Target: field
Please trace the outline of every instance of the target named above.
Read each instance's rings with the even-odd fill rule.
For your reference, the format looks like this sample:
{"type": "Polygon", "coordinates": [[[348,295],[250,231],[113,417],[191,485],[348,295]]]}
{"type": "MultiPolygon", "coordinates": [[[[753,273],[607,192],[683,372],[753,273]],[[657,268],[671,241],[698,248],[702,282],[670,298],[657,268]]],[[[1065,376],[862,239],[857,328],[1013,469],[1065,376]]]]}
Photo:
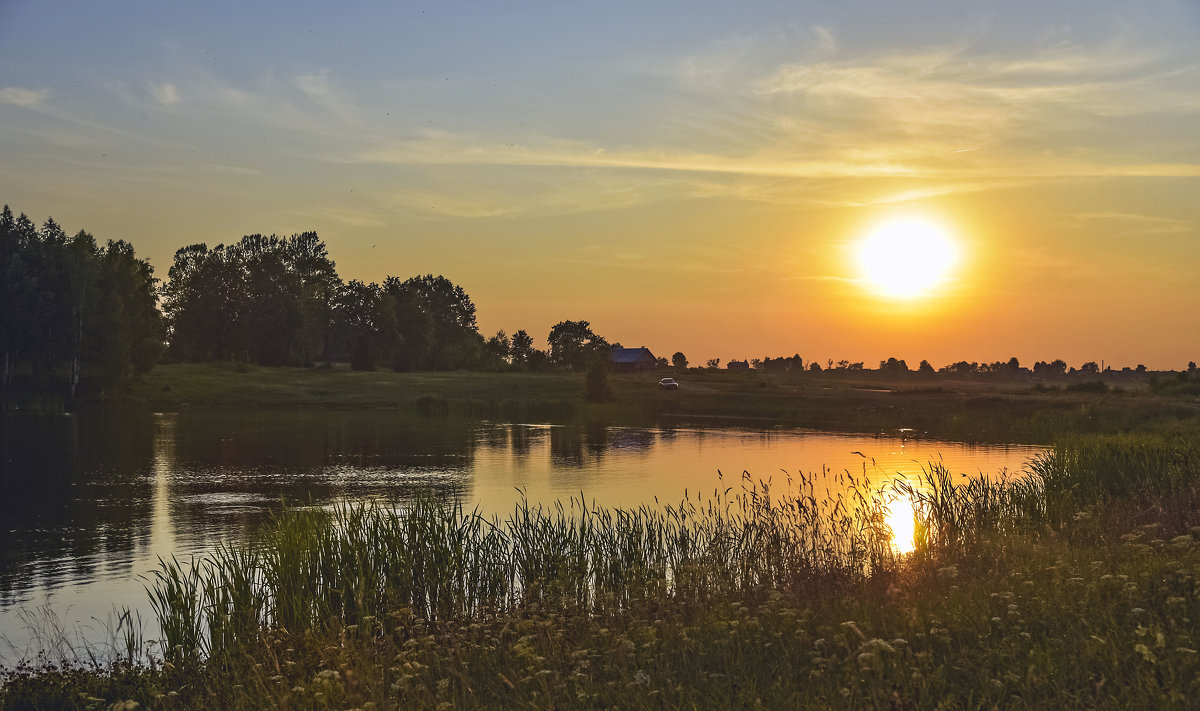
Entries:
{"type": "Polygon", "coordinates": [[[1040,392],[1026,385],[941,384],[937,389],[817,380],[798,383],[729,373],[689,375],[677,399],[652,387],[657,377],[613,378],[615,402],[587,406],[578,375],[392,374],[170,366],[142,384],[135,396],[156,407],[259,405],[290,396],[292,406],[409,407],[437,412],[536,400],[569,403],[571,417],[750,417],[794,423],[814,412],[847,417],[848,427],[881,428],[924,415],[932,427],[986,437],[1016,432],[1057,442],[1028,482],[953,481],[935,468],[924,487],[880,493],[865,485],[836,501],[825,500],[810,481],[786,496],[744,479],[716,500],[687,499],[664,509],[610,510],[570,501],[546,509],[520,505],[508,517],[488,518],[432,499],[401,509],[376,505],[345,506],[332,512],[283,510],[255,544],[223,549],[201,561],[167,561],[149,590],[166,639],[147,644],[134,624],[122,626],[110,659],[7,670],[1,708],[294,708],[298,709],[605,708],[1189,708],[1200,691],[1200,437],[1193,399],[1143,392],[1040,392]],[[918,549],[904,556],[893,550],[881,510],[899,493],[914,501],[918,549]],[[356,383],[345,393],[334,382],[356,383]]]}
{"type": "Polygon", "coordinates": [[[614,395],[609,403],[587,403],[582,373],[396,373],[388,371],[361,372],[342,367],[330,369],[268,368],[229,364],[178,364],[158,367],[133,387],[126,400],[160,409],[188,407],[282,407],[395,408],[426,414],[457,414],[531,421],[581,420],[644,423],[666,418],[699,422],[723,420],[866,432],[890,431],[905,427],[952,439],[990,441],[1051,442],[1061,433],[1114,432],[1200,421],[1200,398],[1193,394],[1167,395],[1152,393],[1142,381],[1097,393],[1081,388],[1045,387],[1029,381],[913,380],[888,381],[866,376],[857,378],[748,372],[691,370],[677,376],[683,385],[679,391],[660,392],[655,385],[663,372],[609,377],[614,395]]]}

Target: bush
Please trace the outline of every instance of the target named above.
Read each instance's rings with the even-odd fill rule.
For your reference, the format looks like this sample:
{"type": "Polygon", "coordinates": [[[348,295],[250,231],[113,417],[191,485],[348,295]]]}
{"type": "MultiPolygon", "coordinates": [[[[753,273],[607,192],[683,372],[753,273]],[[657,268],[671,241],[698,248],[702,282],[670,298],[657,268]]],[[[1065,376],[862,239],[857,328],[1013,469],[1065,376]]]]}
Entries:
{"type": "Polygon", "coordinates": [[[608,365],[605,358],[593,358],[589,364],[585,381],[585,397],[590,402],[606,402],[612,399],[613,392],[608,380],[608,365]]]}

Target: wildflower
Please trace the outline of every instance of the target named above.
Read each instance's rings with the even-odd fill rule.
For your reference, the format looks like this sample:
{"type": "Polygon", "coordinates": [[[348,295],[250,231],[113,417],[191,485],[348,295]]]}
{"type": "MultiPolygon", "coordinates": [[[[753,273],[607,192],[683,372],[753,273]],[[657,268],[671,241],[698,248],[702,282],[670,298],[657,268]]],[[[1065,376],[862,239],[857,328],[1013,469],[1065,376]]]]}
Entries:
{"type": "Polygon", "coordinates": [[[862,652],[857,657],[857,661],[860,666],[868,669],[873,668],[874,664],[877,659],[877,655],[869,652],[862,652]]]}
{"type": "Polygon", "coordinates": [[[1139,615],[1145,613],[1145,609],[1139,607],[1135,607],[1131,609],[1132,614],[1139,615]]]}
{"type": "Polygon", "coordinates": [[[1142,657],[1146,661],[1150,663],[1156,663],[1156,657],[1145,644],[1136,644],[1133,650],[1142,657]]]}
{"type": "Polygon", "coordinates": [[[1000,617],[994,616],[990,618],[990,622],[998,624],[1002,621],[1000,617]]]}

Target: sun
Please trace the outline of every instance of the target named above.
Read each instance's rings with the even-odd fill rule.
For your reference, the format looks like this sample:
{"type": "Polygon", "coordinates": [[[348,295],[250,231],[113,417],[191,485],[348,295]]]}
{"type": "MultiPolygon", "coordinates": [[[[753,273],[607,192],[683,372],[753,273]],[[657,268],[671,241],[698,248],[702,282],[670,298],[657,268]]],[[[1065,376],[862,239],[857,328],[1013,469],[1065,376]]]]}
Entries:
{"type": "Polygon", "coordinates": [[[929,295],[948,280],[959,259],[959,249],[954,240],[945,229],[933,221],[916,217],[900,217],[890,219],[878,225],[857,244],[856,251],[861,278],[869,288],[882,296],[895,299],[910,299],[929,295]]]}

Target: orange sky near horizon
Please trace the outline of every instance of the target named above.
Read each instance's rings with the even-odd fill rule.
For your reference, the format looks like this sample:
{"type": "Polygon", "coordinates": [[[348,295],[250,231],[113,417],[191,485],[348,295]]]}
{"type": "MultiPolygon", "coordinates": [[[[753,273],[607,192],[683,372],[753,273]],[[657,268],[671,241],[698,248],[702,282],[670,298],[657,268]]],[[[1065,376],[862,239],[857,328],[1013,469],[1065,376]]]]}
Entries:
{"type": "Polygon", "coordinates": [[[799,354],[807,360],[933,362],[1055,359],[1177,370],[1200,358],[1200,11],[1186,0],[1069,2],[887,3],[856,0],[840,4],[772,2],[651,7],[480,3],[470,15],[439,6],[372,4],[351,10],[302,5],[231,6],[224,11],[135,3],[119,10],[69,2],[70,13],[29,1],[0,5],[0,201],[40,222],[52,216],[68,230],[131,241],[165,279],[175,248],[195,242],[230,243],[245,234],[319,231],[345,280],[441,273],[465,288],[477,305],[480,332],[528,330],[539,343],[560,319],[587,320],[610,341],[703,361],[799,354]],[[962,251],[946,282],[918,299],[885,298],[860,279],[855,247],[881,220],[915,216],[944,226],[962,251]]]}

